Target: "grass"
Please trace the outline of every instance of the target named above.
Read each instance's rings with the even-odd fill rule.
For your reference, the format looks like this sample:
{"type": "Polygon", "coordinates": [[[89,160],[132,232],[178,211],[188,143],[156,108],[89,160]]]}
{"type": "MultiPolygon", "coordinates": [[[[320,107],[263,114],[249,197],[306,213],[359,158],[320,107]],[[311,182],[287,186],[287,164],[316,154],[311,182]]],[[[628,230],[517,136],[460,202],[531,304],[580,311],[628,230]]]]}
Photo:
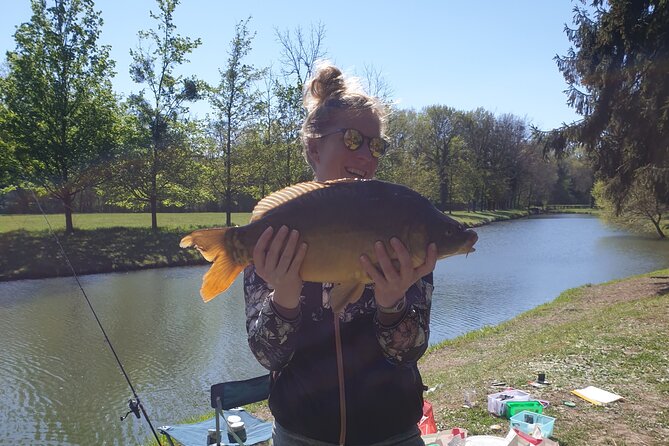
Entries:
{"type": "MultiPolygon", "coordinates": [[[[74,235],[66,235],[61,231],[55,233],[77,274],[87,274],[131,270],[154,267],[179,266],[204,263],[197,251],[180,249],[179,241],[187,231],[177,229],[163,230],[154,234],[149,228],[117,228],[78,230],[74,235]]],[[[59,248],[49,231],[38,231],[30,232],[20,231],[0,233],[0,248],[3,254],[0,258],[0,280],[9,280],[66,276],[71,275],[68,265],[61,256],[59,248]]]]}
{"type": "MultiPolygon", "coordinates": [[[[195,250],[184,250],[179,247],[179,241],[184,235],[197,228],[224,226],[225,213],[182,213],[158,214],[159,232],[153,233],[150,229],[150,214],[73,214],[75,233],[69,236],[64,233],[64,214],[52,214],[47,217],[75,270],[80,274],[100,273],[157,267],[190,265],[206,263],[195,250]]],[[[9,280],[65,276],[71,275],[69,268],[61,256],[58,247],[42,215],[1,215],[0,223],[0,280],[9,280]]],[[[527,215],[524,211],[500,211],[496,212],[474,213],[456,212],[451,216],[469,226],[477,226],[496,219],[505,219],[527,215]]],[[[249,221],[250,213],[232,213],[232,224],[244,225],[249,221]]]]}
{"type": "Polygon", "coordinates": [[[557,210],[550,210],[547,212],[554,213],[562,213],[583,214],[587,214],[598,215],[601,213],[601,209],[595,208],[564,208],[557,210]]]}
{"type": "MultiPolygon", "coordinates": [[[[80,229],[86,230],[117,227],[134,228],[151,228],[151,213],[106,213],[80,214],[74,213],[73,218],[73,224],[76,230],[80,229]]],[[[173,229],[180,228],[186,230],[201,227],[207,227],[224,226],[226,221],[226,213],[157,213],[157,220],[160,229],[173,229]]],[[[15,215],[0,215],[0,233],[20,230],[24,230],[29,232],[47,230],[48,226],[43,215],[39,214],[19,214],[15,215]]],[[[52,229],[64,231],[65,227],[65,219],[64,214],[48,214],[47,217],[52,229]]],[[[232,225],[246,225],[249,221],[251,213],[231,213],[232,225]]]]}
{"type": "Polygon", "coordinates": [[[501,390],[490,383],[501,381],[552,403],[545,413],[557,419],[553,436],[562,446],[609,444],[613,445],[666,444],[669,440],[667,420],[669,416],[669,383],[667,376],[669,357],[666,347],[669,343],[669,269],[597,286],[586,286],[566,291],[555,300],[497,326],[484,328],[432,347],[419,364],[426,384],[435,389],[426,396],[434,404],[436,421],[441,428],[461,427],[469,430],[470,434],[504,434],[508,429],[508,421],[487,414],[487,395],[501,390]],[[625,400],[597,408],[573,395],[569,391],[591,385],[623,395],[625,400]],[[527,384],[543,371],[552,385],[537,389],[527,384]],[[474,390],[478,398],[474,408],[463,408],[465,390],[474,390]],[[561,403],[568,400],[576,402],[575,409],[561,403]],[[502,425],[502,431],[494,431],[494,425],[502,425]]]}
{"type": "Polygon", "coordinates": [[[509,220],[509,219],[520,218],[528,215],[527,210],[516,209],[512,210],[484,211],[478,212],[456,211],[445,214],[470,227],[480,226],[494,221],[509,220]]]}

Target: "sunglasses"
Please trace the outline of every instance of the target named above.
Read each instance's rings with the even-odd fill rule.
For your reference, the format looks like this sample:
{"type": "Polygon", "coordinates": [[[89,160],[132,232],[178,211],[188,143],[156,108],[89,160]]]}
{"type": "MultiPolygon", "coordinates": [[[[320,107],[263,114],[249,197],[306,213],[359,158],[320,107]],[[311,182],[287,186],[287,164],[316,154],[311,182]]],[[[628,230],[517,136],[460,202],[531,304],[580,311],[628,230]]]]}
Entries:
{"type": "Polygon", "coordinates": [[[385,153],[389,144],[386,140],[380,137],[369,137],[364,135],[356,129],[350,128],[340,128],[330,133],[318,136],[318,138],[329,136],[338,133],[343,133],[344,144],[350,151],[355,151],[361,147],[366,139],[368,141],[368,147],[373,157],[378,158],[385,153]]]}

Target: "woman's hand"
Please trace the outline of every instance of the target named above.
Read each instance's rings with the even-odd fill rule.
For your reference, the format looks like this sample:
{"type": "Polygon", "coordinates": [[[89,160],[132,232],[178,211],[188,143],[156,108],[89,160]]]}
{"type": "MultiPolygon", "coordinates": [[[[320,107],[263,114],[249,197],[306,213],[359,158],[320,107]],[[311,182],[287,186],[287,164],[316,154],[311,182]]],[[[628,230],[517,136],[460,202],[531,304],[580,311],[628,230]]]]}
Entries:
{"type": "Polygon", "coordinates": [[[428,244],[425,262],[414,269],[410,253],[403,243],[397,238],[393,237],[390,241],[391,247],[395,250],[399,263],[399,268],[395,268],[383,242],[377,241],[374,247],[380,269],[374,266],[367,255],[361,255],[360,261],[363,268],[375,284],[375,295],[376,303],[383,307],[392,307],[404,296],[409,287],[421,278],[434,270],[437,258],[436,244],[432,243],[428,244]]]}
{"type": "Polygon", "coordinates": [[[260,236],[253,250],[253,259],[257,274],[274,289],[273,301],[280,306],[289,309],[296,308],[299,304],[299,299],[303,283],[299,273],[300,268],[306,254],[307,248],[306,243],[301,243],[298,247],[299,233],[296,229],[291,231],[284,224],[273,237],[274,230],[269,226],[260,236]]]}

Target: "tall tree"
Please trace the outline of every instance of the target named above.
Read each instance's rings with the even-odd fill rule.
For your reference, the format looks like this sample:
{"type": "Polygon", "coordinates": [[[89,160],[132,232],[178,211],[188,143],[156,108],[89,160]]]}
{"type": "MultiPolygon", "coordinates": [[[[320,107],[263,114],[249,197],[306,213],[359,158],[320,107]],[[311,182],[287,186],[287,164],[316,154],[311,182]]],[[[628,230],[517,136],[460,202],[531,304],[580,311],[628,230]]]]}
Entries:
{"type": "Polygon", "coordinates": [[[379,167],[377,171],[377,178],[388,181],[403,184],[419,192],[432,201],[437,201],[439,196],[438,189],[439,182],[436,170],[431,167],[425,154],[420,149],[420,138],[417,136],[420,130],[418,126],[419,116],[414,110],[396,110],[389,117],[386,133],[390,143],[390,147],[387,154],[380,158],[379,167]]]}
{"type": "Polygon", "coordinates": [[[46,1],[31,0],[32,16],[30,21],[19,26],[15,33],[16,49],[7,53],[9,72],[0,82],[0,92],[5,109],[2,117],[3,151],[11,149],[22,168],[23,181],[42,188],[61,201],[64,209],[67,233],[73,233],[72,206],[74,198],[82,191],[103,181],[103,163],[114,156],[115,141],[116,99],[113,95],[110,80],[114,74],[114,63],[109,57],[109,47],[97,44],[103,22],[99,12],[94,11],[94,0],[55,0],[49,8],[46,1]]]}
{"type": "Polygon", "coordinates": [[[218,86],[211,88],[210,101],[216,111],[217,119],[215,130],[224,149],[225,169],[225,193],[226,225],[231,226],[231,211],[233,203],[232,196],[234,186],[232,180],[232,146],[257,107],[258,97],[258,92],[254,90],[254,83],[263,73],[243,61],[251,50],[251,44],[255,34],[251,34],[248,28],[250,17],[236,24],[235,33],[230,45],[229,55],[226,68],[219,71],[221,78],[218,86]]]}
{"type": "Polygon", "coordinates": [[[150,12],[150,16],[157,21],[157,29],[139,32],[140,44],[138,49],[130,51],[133,61],[130,67],[130,74],[134,82],[146,85],[149,90],[148,94],[143,90],[131,96],[128,101],[138,116],[138,121],[151,137],[143,161],[147,167],[142,169],[149,178],[128,178],[130,186],[138,199],[149,204],[152,218],[152,231],[158,231],[157,216],[158,204],[170,200],[170,185],[179,185],[169,167],[178,168],[178,164],[169,161],[174,158],[167,154],[171,141],[178,139],[170,135],[187,111],[186,103],[199,99],[200,81],[175,74],[176,67],[188,62],[186,56],[201,44],[200,39],[193,39],[177,34],[173,17],[180,0],[157,0],[159,13],[150,12]],[[141,46],[148,42],[149,47],[141,46]]]}
{"type": "Polygon", "coordinates": [[[450,197],[454,150],[459,137],[458,130],[458,116],[455,110],[446,106],[433,105],[425,108],[419,119],[419,144],[422,152],[433,169],[438,179],[439,189],[439,207],[444,211],[452,202],[450,197]]]}
{"type": "Polygon", "coordinates": [[[606,185],[602,180],[596,181],[592,192],[598,206],[602,211],[602,217],[612,224],[636,232],[648,232],[655,231],[661,239],[666,239],[667,228],[662,219],[669,213],[669,205],[659,200],[653,190],[651,178],[647,175],[641,175],[636,178],[625,199],[621,204],[613,203],[605,191],[606,185]]]}
{"type": "Polygon", "coordinates": [[[289,29],[282,32],[275,30],[276,37],[281,45],[281,61],[284,78],[282,82],[275,82],[275,96],[278,101],[278,123],[283,140],[280,149],[279,161],[283,164],[285,175],[283,185],[286,186],[297,180],[304,180],[309,171],[304,162],[299,162],[302,146],[299,137],[302,122],[305,116],[305,112],[302,106],[302,95],[304,85],[311,75],[317,61],[325,56],[326,52],[323,45],[325,37],[325,26],[319,23],[318,25],[311,25],[308,36],[301,27],[297,27],[292,34],[289,29]]]}
{"type": "Polygon", "coordinates": [[[669,3],[663,0],[592,0],[589,8],[574,8],[574,28],[566,27],[565,31],[573,46],[566,56],[556,56],[557,65],[568,84],[568,103],[583,117],[582,121],[541,135],[548,148],[560,151],[575,143],[582,143],[593,159],[596,173],[604,183],[603,192],[619,210],[638,181],[647,184],[652,194],[663,203],[669,203],[669,79],[667,68],[669,57],[669,3]]]}
{"type": "Polygon", "coordinates": [[[475,164],[478,174],[478,178],[473,207],[482,210],[486,208],[490,190],[492,189],[490,178],[492,174],[490,148],[494,141],[494,134],[496,119],[492,113],[482,108],[479,108],[471,112],[466,113],[463,121],[462,134],[466,144],[473,156],[472,162],[475,164]]]}

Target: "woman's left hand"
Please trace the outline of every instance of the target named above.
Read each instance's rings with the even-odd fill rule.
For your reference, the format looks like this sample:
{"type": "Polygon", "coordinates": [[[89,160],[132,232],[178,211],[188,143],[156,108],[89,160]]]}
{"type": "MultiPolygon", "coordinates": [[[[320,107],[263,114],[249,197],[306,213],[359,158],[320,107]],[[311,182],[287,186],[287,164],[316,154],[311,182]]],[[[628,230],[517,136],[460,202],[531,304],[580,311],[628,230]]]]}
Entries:
{"type": "Polygon", "coordinates": [[[383,242],[377,241],[374,247],[376,256],[378,260],[380,269],[374,266],[367,255],[361,255],[360,260],[363,269],[375,283],[375,298],[378,305],[385,307],[394,306],[405,294],[409,287],[421,278],[434,270],[437,258],[437,251],[435,243],[430,243],[426,250],[426,257],[425,262],[414,269],[411,258],[411,253],[398,238],[394,237],[390,240],[390,244],[396,253],[400,268],[395,267],[383,242]]]}

